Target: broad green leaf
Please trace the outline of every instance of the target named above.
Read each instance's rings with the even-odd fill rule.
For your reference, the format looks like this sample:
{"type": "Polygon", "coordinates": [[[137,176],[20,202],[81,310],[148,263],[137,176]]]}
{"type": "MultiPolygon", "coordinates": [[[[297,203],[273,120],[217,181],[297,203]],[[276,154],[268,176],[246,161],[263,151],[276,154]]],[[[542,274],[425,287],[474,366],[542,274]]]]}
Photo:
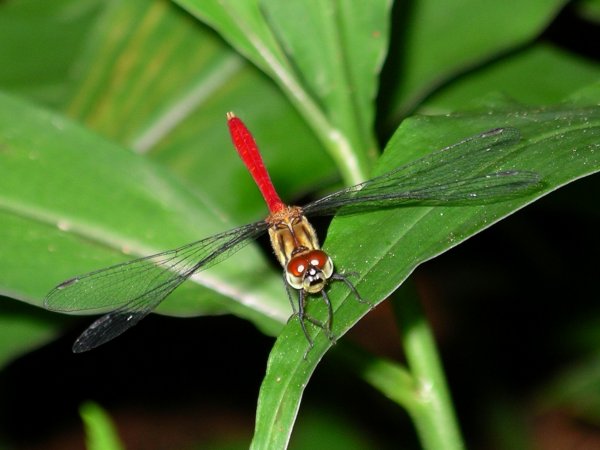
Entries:
{"type": "MultiPolygon", "coordinates": [[[[357,17],[351,18],[345,14],[353,14],[361,10],[360,6],[345,6],[337,9],[335,2],[314,2],[307,5],[293,2],[284,4],[284,9],[274,8],[272,17],[266,17],[274,4],[265,3],[265,13],[261,8],[263,4],[256,0],[244,2],[237,0],[223,2],[191,0],[175,0],[183,7],[218,31],[228,42],[271,77],[278,84],[314,131],[337,164],[346,180],[360,181],[368,164],[366,153],[374,147],[370,122],[358,124],[357,120],[366,121],[373,119],[371,102],[376,84],[373,72],[377,75],[387,39],[375,40],[373,36],[346,31],[343,26],[352,27],[357,17]],[[323,53],[323,47],[312,45],[303,46],[297,55],[297,39],[312,31],[330,37],[335,34],[340,41],[323,53]],[[343,58],[360,55],[368,64],[347,68],[340,62],[341,51],[354,44],[355,49],[343,58]],[[290,20],[296,19],[297,7],[310,8],[303,21],[310,24],[303,32],[296,27],[288,31],[290,20]],[[333,53],[338,57],[323,67],[323,78],[315,72],[318,58],[333,53]],[[324,15],[326,19],[315,23],[310,19],[324,15]],[[356,97],[350,96],[350,89],[358,89],[356,97]],[[369,78],[369,83],[359,88],[354,83],[364,83],[369,78]],[[282,33],[283,43],[277,39],[276,32],[282,33]],[[367,111],[360,109],[368,102],[370,107],[367,111]],[[331,87],[340,90],[331,95],[331,87]],[[284,53],[282,46],[287,46],[288,54],[284,53]],[[340,104],[344,105],[344,112],[340,111],[340,104]],[[366,142],[360,142],[360,138],[368,138],[366,142]],[[370,72],[366,73],[366,66],[370,66],[370,72]],[[317,90],[313,86],[323,86],[317,90]]],[[[379,2],[371,21],[367,21],[374,32],[387,36],[385,3],[379,2]]],[[[344,59],[344,64],[348,64],[355,59],[344,59]]]]}
{"type": "Polygon", "coordinates": [[[288,95],[289,99],[305,112],[305,119],[311,117],[308,112],[312,112],[313,116],[312,121],[325,122],[325,118],[313,99],[302,85],[265,18],[260,8],[260,2],[256,0],[243,1],[235,0],[218,1],[214,0],[203,1],[197,0],[173,0],[194,15],[212,27],[228,42],[236,49],[275,81],[288,95]]]}
{"type": "Polygon", "coordinates": [[[211,0],[202,1],[198,0],[173,0],[184,8],[217,30],[229,42],[262,70],[277,79],[291,75],[293,70],[272,31],[266,22],[260,7],[260,1],[256,0],[241,1],[237,0],[227,0],[223,1],[211,0]]]}
{"type": "MultiPolygon", "coordinates": [[[[59,282],[69,277],[118,262],[166,250],[232,228],[225,213],[203,198],[200,191],[191,191],[170,174],[146,159],[108,142],[57,115],[30,106],[5,95],[0,95],[0,161],[4,174],[0,181],[0,218],[5,237],[0,260],[0,289],[21,300],[40,305],[45,293],[59,282]]],[[[289,306],[281,287],[280,274],[274,274],[260,254],[250,246],[177,290],[160,310],[173,315],[192,315],[231,312],[253,320],[267,332],[274,333],[287,318],[289,306]],[[262,274],[260,287],[255,282],[258,273],[262,274]]]]}
{"type": "Polygon", "coordinates": [[[444,113],[464,108],[492,92],[500,92],[523,103],[536,105],[553,104],[561,101],[569,94],[600,79],[600,65],[548,45],[539,44],[504,58],[470,74],[464,76],[439,91],[426,101],[422,108],[429,113],[444,113]]]}
{"type": "Polygon", "coordinates": [[[446,2],[442,0],[423,0],[403,7],[399,5],[397,19],[405,24],[398,29],[399,37],[388,58],[399,72],[388,75],[396,82],[393,95],[389,97],[395,123],[418,105],[422,100],[452,78],[494,58],[509,50],[525,43],[540,33],[566,2],[562,0],[537,0],[525,2],[514,0],[501,2],[470,0],[458,2],[446,2]]]}
{"type": "Polygon", "coordinates": [[[310,130],[276,87],[266,76],[235,53],[207,27],[200,24],[176,5],[165,0],[145,1],[114,2],[90,33],[90,42],[81,58],[78,82],[74,85],[67,110],[69,114],[111,139],[159,161],[228,212],[239,224],[254,220],[266,214],[264,202],[233,149],[224,124],[225,112],[232,110],[245,120],[256,135],[268,166],[274,174],[275,182],[283,198],[290,199],[334,175],[333,165],[310,130]]]}
{"type": "Polygon", "coordinates": [[[126,2],[114,2],[90,32],[86,52],[80,56],[80,72],[77,85],[73,89],[67,110],[70,115],[79,119],[98,132],[140,152],[146,152],[212,95],[214,90],[224,87],[245,63],[241,58],[222,44],[218,37],[197,23],[194,19],[167,0],[130,0],[126,2]]]}
{"type": "Polygon", "coordinates": [[[86,450],[117,450],[124,449],[123,445],[120,441],[117,431],[108,414],[98,405],[91,402],[87,402],[81,406],[80,411],[81,418],[84,422],[86,431],[86,450]]]}
{"type": "MultiPolygon", "coordinates": [[[[339,271],[358,274],[353,279],[359,292],[374,304],[384,300],[409,276],[416,266],[444,252],[524,206],[567,183],[600,170],[600,107],[593,107],[577,109],[564,107],[555,109],[511,111],[450,117],[416,117],[405,121],[388,144],[385,152],[376,168],[375,175],[385,172],[429,151],[446,146],[475,133],[502,126],[512,126],[520,129],[523,137],[512,153],[502,158],[497,168],[533,170],[541,175],[543,184],[539,191],[515,199],[469,206],[460,205],[439,207],[405,207],[336,218],[331,225],[324,248],[330,253],[339,271]]],[[[303,360],[308,345],[296,320],[292,321],[280,335],[271,354],[259,398],[256,427],[253,448],[283,448],[288,441],[303,392],[317,364],[332,344],[320,330],[313,329],[316,345],[303,360]]],[[[335,283],[329,291],[334,308],[334,332],[339,338],[370,309],[359,303],[342,283],[335,283]]],[[[309,313],[321,319],[326,313],[320,302],[315,300],[309,307],[309,313]]]]}
{"type": "Polygon", "coordinates": [[[329,0],[291,1],[263,0],[262,5],[267,19],[281,42],[287,54],[299,71],[308,89],[319,99],[328,117],[344,131],[361,151],[378,148],[373,136],[374,114],[374,102],[380,69],[387,49],[389,12],[391,5],[390,0],[333,2],[329,0]],[[306,40],[307,32],[312,37],[306,40]]]}
{"type": "Polygon", "coordinates": [[[73,57],[82,50],[88,30],[100,14],[105,2],[98,0],[78,0],[28,1],[20,1],[2,2],[0,9],[0,88],[49,105],[60,105],[69,89],[77,59],[73,57]]]}
{"type": "Polygon", "coordinates": [[[0,296],[0,368],[23,354],[40,347],[53,337],[60,328],[60,324],[51,313],[43,311],[37,308],[9,298],[0,296]]]}

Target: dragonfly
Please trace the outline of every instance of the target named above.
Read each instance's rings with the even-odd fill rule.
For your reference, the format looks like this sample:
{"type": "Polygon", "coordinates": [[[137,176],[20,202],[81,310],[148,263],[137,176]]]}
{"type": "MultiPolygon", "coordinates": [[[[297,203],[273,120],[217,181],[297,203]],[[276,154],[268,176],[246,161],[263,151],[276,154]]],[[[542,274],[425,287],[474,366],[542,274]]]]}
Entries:
{"type": "Polygon", "coordinates": [[[536,172],[525,170],[505,170],[480,173],[508,156],[520,138],[520,132],[514,128],[498,128],[475,135],[369,180],[337,191],[303,206],[289,206],[281,200],[271,181],[254,138],[241,120],[230,111],[226,117],[233,144],[261,192],[270,213],[265,219],[229,230],[167,251],[118,264],[68,279],[51,290],[44,299],[44,306],[51,311],[70,313],[109,311],[93,322],[77,339],[72,348],[75,353],[91,350],[119,336],[152,312],[169,294],[194,274],[212,267],[262,235],[268,232],[274,253],[283,270],[284,282],[292,310],[290,318],[297,317],[311,349],[313,344],[306,322],[322,329],[332,341],[336,338],[332,332],[333,310],[326,288],[333,281],[344,282],[359,302],[365,302],[349,278],[335,269],[332,259],[321,249],[317,235],[307,216],[350,214],[381,208],[395,207],[410,204],[440,204],[489,201],[499,201],[523,194],[539,184],[541,178],[536,172]],[[327,319],[320,322],[305,312],[308,299],[319,296],[327,306],[327,319]]]}

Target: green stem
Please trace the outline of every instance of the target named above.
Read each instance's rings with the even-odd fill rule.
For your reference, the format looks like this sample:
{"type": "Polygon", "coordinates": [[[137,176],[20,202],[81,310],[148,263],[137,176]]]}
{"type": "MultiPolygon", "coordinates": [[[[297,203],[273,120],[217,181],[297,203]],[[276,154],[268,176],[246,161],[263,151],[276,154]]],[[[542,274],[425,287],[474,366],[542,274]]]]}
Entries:
{"type": "Polygon", "coordinates": [[[413,421],[423,448],[430,450],[463,450],[464,445],[452,406],[443,371],[437,352],[433,336],[423,314],[414,288],[407,282],[401,289],[401,295],[392,300],[394,308],[397,313],[403,339],[403,344],[408,364],[408,368],[391,361],[379,358],[347,344],[339,346],[334,355],[359,374],[362,378],[388,398],[405,408],[413,421]]]}
{"type": "Polygon", "coordinates": [[[402,341],[410,371],[416,383],[416,401],[407,404],[408,411],[414,421],[419,437],[424,448],[431,450],[437,449],[454,450],[464,449],[464,444],[454,412],[449,392],[446,383],[442,366],[436,347],[433,335],[420,306],[418,297],[412,285],[408,282],[404,284],[400,291],[402,295],[396,296],[392,303],[396,313],[402,336],[402,341]]]}
{"type": "Polygon", "coordinates": [[[415,400],[414,392],[415,388],[415,383],[413,378],[406,368],[392,361],[377,357],[347,343],[337,347],[333,355],[340,360],[347,366],[352,368],[362,378],[379,391],[391,400],[403,406],[407,409],[410,409],[409,405],[413,404],[415,400]]]}

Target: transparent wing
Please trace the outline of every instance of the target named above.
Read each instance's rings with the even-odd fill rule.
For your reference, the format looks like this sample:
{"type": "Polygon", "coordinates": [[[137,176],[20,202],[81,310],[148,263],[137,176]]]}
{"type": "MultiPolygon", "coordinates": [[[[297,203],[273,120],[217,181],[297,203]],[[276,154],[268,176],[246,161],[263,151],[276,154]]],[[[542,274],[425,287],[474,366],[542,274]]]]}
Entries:
{"type": "Polygon", "coordinates": [[[511,148],[520,138],[519,130],[512,128],[500,128],[485,132],[433,153],[378,177],[331,194],[307,205],[303,209],[306,215],[322,215],[357,211],[378,207],[385,207],[412,201],[423,203],[439,204],[444,202],[479,201],[513,196],[538,184],[540,180],[538,173],[517,170],[493,172],[490,167],[502,162],[515,149],[511,148]]]}
{"type": "Polygon", "coordinates": [[[82,312],[97,313],[112,309],[112,311],[95,321],[76,341],[73,348],[74,352],[82,352],[98,346],[116,337],[134,325],[156,308],[170,293],[193,274],[210,267],[237,251],[268,228],[267,222],[261,221],[218,234],[165,252],[119,264],[70,279],[58,285],[45,297],[44,304],[48,310],[67,312],[82,312]]]}

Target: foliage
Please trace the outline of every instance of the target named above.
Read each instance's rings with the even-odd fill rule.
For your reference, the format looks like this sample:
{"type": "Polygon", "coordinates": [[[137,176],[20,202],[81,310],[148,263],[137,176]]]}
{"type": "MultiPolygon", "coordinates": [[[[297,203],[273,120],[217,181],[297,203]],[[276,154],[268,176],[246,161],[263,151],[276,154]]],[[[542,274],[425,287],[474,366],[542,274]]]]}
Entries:
{"type": "MultiPolygon", "coordinates": [[[[396,291],[419,265],[441,254],[548,193],[600,169],[600,70],[597,61],[560,48],[541,36],[565,4],[558,1],[448,3],[437,0],[393,3],[383,0],[369,2],[192,0],[60,1],[16,0],[0,5],[0,159],[4,172],[0,182],[0,229],[3,235],[0,274],[1,303],[0,362],[7,365],[54,338],[68,321],[39,309],[45,293],[62,279],[106,265],[181,245],[264,216],[262,201],[231,148],[223,115],[230,110],[245,120],[254,133],[281,196],[292,201],[366,179],[482,131],[504,126],[519,128],[523,138],[495,168],[536,170],[544,182],[538,189],[505,201],[471,205],[413,206],[334,218],[323,244],[339,269],[353,274],[357,289],[375,305],[390,297],[397,307],[407,364],[396,363],[340,344],[332,356],[342,363],[336,375],[346,380],[348,368],[407,410],[422,445],[428,448],[459,448],[463,445],[431,334],[409,284],[396,291]]],[[[296,321],[286,322],[290,313],[279,271],[259,247],[252,245],[178,289],[158,310],[162,314],[187,317],[228,313],[249,321],[266,334],[278,337],[271,352],[259,397],[253,448],[287,447],[307,384],[332,343],[317,329],[315,346],[310,352],[296,321]]],[[[335,334],[341,339],[370,309],[355,301],[344,286],[332,285],[330,291],[335,311],[335,334]]],[[[562,406],[580,398],[580,379],[589,386],[598,381],[594,363],[549,385],[546,399],[562,406]]],[[[351,424],[343,425],[323,415],[315,439],[341,427],[350,446],[380,448],[382,443],[351,435],[351,424]]],[[[316,317],[326,313],[321,304],[309,306],[316,317]]],[[[464,174],[481,172],[484,167],[466,167],[464,174]]],[[[464,332],[477,341],[475,324],[464,332]]],[[[597,407],[585,418],[598,423],[597,407]]]]}

